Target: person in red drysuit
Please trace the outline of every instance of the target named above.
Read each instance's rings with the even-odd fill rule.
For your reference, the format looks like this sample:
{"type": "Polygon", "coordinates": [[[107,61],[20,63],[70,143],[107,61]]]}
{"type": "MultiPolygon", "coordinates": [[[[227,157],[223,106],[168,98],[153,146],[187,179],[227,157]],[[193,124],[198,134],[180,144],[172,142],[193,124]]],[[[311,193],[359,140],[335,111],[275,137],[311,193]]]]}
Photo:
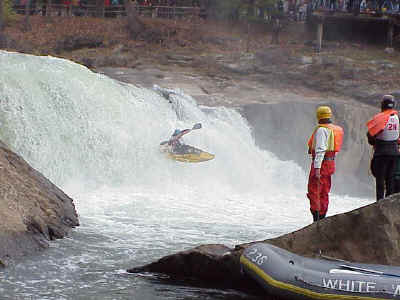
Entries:
{"type": "Polygon", "coordinates": [[[316,112],[316,115],[318,120],[318,124],[308,142],[308,146],[309,152],[312,156],[312,160],[308,184],[308,191],[307,196],[310,201],[310,209],[314,222],[325,217],[328,209],[329,201],[329,194],[331,187],[331,177],[335,170],[335,159],[336,153],[340,151],[344,133],[342,127],[332,124],[331,118],[333,114],[329,106],[319,106],[316,112]]]}

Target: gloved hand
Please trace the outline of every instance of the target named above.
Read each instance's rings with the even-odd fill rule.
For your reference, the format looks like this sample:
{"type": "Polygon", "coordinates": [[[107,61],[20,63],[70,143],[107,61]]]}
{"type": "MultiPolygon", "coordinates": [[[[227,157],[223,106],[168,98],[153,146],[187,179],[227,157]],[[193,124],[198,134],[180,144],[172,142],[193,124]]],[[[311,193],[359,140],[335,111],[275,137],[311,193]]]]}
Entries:
{"type": "Polygon", "coordinates": [[[315,175],[317,179],[320,179],[321,178],[320,169],[321,168],[316,168],[315,171],[315,175]]]}

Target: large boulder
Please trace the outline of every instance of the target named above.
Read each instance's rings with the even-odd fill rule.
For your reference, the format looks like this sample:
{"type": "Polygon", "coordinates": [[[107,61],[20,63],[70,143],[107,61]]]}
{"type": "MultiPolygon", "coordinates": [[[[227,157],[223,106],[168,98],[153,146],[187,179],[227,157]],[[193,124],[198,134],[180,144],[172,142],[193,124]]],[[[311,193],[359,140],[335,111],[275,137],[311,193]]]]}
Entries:
{"type": "Polygon", "coordinates": [[[242,273],[239,261],[242,249],[231,249],[225,245],[217,244],[203,245],[184,251],[164,257],[157,261],[144,266],[134,267],[126,271],[130,273],[136,273],[149,272],[169,275],[172,279],[190,279],[192,283],[196,282],[219,288],[232,288],[251,293],[259,293],[257,285],[254,281],[247,277],[242,273]]]}
{"type": "Polygon", "coordinates": [[[218,244],[211,244],[207,245],[203,245],[162,258],[158,261],[150,264],[144,267],[133,268],[128,271],[132,273],[146,271],[168,274],[173,276],[182,277],[192,277],[195,273],[195,277],[201,280],[208,281],[216,281],[222,283],[227,279],[230,281],[237,281],[240,277],[240,266],[236,263],[239,261],[232,249],[224,245],[218,244]],[[226,277],[226,274],[231,274],[231,276],[226,277]]]}
{"type": "Polygon", "coordinates": [[[374,203],[365,207],[342,214],[336,215],[322,220],[298,231],[273,239],[267,241],[272,244],[303,256],[313,256],[320,253],[324,256],[363,263],[368,263],[400,266],[400,247],[398,242],[400,238],[399,228],[400,224],[400,194],[396,194],[382,201],[374,203]]]}
{"type": "MultiPolygon", "coordinates": [[[[395,265],[400,265],[400,248],[398,244],[400,236],[400,193],[379,202],[342,214],[329,217],[299,230],[279,237],[263,241],[277,246],[300,255],[310,257],[320,257],[340,259],[356,262],[395,265]]],[[[259,288],[253,285],[253,282],[243,275],[240,267],[239,258],[245,248],[255,242],[236,246],[233,250],[223,245],[204,245],[185,251],[170,255],[148,265],[132,268],[127,271],[132,273],[141,272],[151,272],[167,274],[173,277],[195,278],[200,282],[215,286],[219,282],[221,287],[227,287],[245,290],[257,291],[259,288]]]]}
{"type": "Polygon", "coordinates": [[[48,241],[65,237],[70,229],[79,225],[77,214],[72,199],[48,180],[40,173],[28,165],[26,161],[13,152],[4,144],[0,141],[0,261],[0,265],[6,265],[24,256],[30,255],[48,247],[48,241]]]}

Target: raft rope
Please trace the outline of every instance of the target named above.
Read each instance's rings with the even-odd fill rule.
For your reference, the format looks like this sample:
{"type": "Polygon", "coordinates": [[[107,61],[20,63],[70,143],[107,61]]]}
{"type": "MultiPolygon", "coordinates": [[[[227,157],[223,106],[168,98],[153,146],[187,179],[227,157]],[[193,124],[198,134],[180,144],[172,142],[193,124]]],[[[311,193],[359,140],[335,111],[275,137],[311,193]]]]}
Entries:
{"type": "Polygon", "coordinates": [[[386,276],[395,277],[400,277],[400,274],[386,273],[385,272],[371,269],[356,267],[358,266],[345,265],[344,264],[340,265],[341,268],[350,270],[373,274],[376,275],[386,276]]]}

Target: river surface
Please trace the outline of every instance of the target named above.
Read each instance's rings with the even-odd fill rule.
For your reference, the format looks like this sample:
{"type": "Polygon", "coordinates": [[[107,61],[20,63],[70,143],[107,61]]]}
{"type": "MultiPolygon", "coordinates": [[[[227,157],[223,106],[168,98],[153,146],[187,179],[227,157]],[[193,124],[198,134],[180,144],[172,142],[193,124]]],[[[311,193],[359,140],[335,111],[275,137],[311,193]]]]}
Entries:
{"type": "MultiPolygon", "coordinates": [[[[0,138],[36,168],[74,199],[81,225],[72,231],[69,237],[51,243],[49,249],[40,254],[8,268],[0,274],[0,299],[209,299],[258,299],[236,291],[188,286],[182,283],[165,281],[152,274],[127,274],[126,269],[152,262],[166,255],[203,244],[218,243],[233,247],[237,244],[274,237],[302,228],[312,222],[306,195],[307,174],[295,162],[279,160],[274,154],[257,147],[247,121],[233,108],[199,106],[193,98],[178,91],[157,91],[119,82],[69,61],[50,57],[40,57],[0,51],[0,138]],[[199,164],[179,163],[169,160],[159,152],[158,143],[168,138],[175,128],[190,128],[199,121],[204,127],[183,137],[186,143],[216,154],[215,160],[199,164]]],[[[332,194],[329,215],[345,212],[369,204],[372,200],[332,194]]]]}

